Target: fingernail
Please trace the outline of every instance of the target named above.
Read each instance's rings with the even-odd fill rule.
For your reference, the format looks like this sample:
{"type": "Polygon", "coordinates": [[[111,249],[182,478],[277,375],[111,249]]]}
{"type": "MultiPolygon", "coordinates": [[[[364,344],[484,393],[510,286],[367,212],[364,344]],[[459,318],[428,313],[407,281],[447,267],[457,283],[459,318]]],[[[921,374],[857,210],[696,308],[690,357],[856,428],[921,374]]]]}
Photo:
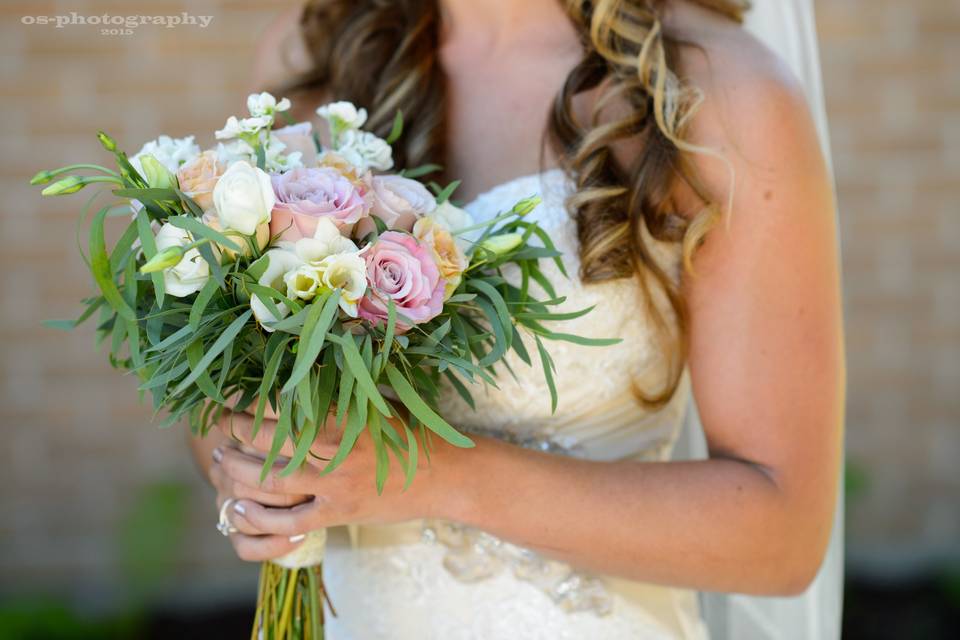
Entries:
{"type": "Polygon", "coordinates": [[[245,514],[245,509],[241,503],[235,503],[233,507],[236,513],[241,514],[241,515],[245,514]]]}
{"type": "Polygon", "coordinates": [[[289,537],[289,541],[292,543],[296,543],[301,541],[305,539],[306,535],[304,534],[300,534],[289,537]]]}
{"type": "Polygon", "coordinates": [[[213,460],[217,463],[221,462],[223,456],[223,452],[221,448],[217,446],[212,452],[212,456],[213,460]]]}

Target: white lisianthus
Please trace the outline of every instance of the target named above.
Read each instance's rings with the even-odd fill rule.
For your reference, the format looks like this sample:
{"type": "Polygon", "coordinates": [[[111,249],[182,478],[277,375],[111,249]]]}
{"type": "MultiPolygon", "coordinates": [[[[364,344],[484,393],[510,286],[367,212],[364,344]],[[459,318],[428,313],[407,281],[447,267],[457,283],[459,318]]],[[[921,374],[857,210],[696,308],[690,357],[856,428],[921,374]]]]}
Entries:
{"type": "MultiPolygon", "coordinates": [[[[286,287],[285,279],[287,274],[300,268],[304,263],[292,252],[282,249],[271,249],[264,254],[268,261],[268,265],[258,280],[258,284],[283,292],[286,287]]],[[[282,302],[275,302],[276,310],[280,313],[279,317],[275,316],[263,302],[257,294],[251,296],[250,303],[253,314],[264,330],[270,332],[275,330],[265,324],[277,322],[289,314],[289,308],[282,302]]]]}
{"type": "Polygon", "coordinates": [[[332,255],[344,253],[356,253],[359,249],[350,239],[343,236],[333,221],[328,217],[317,218],[317,227],[313,237],[303,238],[296,241],[294,250],[301,260],[314,266],[318,266],[322,260],[332,255]]]}
{"type": "Polygon", "coordinates": [[[261,130],[270,127],[273,123],[273,117],[264,115],[247,118],[239,119],[234,116],[230,116],[227,120],[223,128],[215,132],[215,137],[219,140],[236,138],[247,135],[252,135],[257,133],[261,130]]]}
{"type": "Polygon", "coordinates": [[[316,110],[317,115],[328,121],[332,129],[339,131],[343,131],[353,129],[358,129],[364,125],[367,119],[367,111],[362,108],[358,108],[350,102],[344,101],[340,101],[327,104],[320,107],[316,110]]]}
{"type": "Polygon", "coordinates": [[[270,221],[272,209],[277,201],[269,175],[263,171],[243,161],[239,161],[231,164],[218,181],[213,192],[214,207],[218,215],[223,230],[233,230],[249,236],[255,233],[259,225],[270,221]]]}
{"type": "Polygon", "coordinates": [[[278,137],[271,132],[267,137],[264,143],[265,167],[267,171],[278,173],[287,171],[291,169],[302,167],[302,151],[297,151],[285,152],[287,145],[278,137]]]}
{"type": "Polygon", "coordinates": [[[267,92],[250,94],[247,99],[247,107],[251,115],[255,117],[264,116],[268,116],[272,118],[275,113],[289,110],[291,106],[290,100],[284,97],[278,102],[274,96],[267,92]]]}
{"type": "Polygon", "coordinates": [[[474,225],[474,220],[470,213],[463,209],[452,204],[448,200],[438,205],[432,212],[427,213],[424,217],[432,219],[439,226],[454,235],[456,242],[463,251],[479,236],[482,230],[478,229],[460,234],[460,229],[465,229],[474,225]]]}
{"type": "Polygon", "coordinates": [[[200,154],[200,148],[194,141],[194,136],[189,136],[182,138],[173,138],[162,134],[157,139],[148,142],[133,156],[129,160],[136,170],[143,176],[144,170],[141,161],[141,157],[148,154],[152,156],[171,173],[175,173],[181,165],[191,160],[200,154]]]}
{"type": "MultiPolygon", "coordinates": [[[[179,262],[163,271],[163,276],[166,293],[176,297],[185,297],[197,292],[201,289],[210,277],[209,265],[201,256],[197,248],[191,248],[185,252],[179,262]]],[[[169,223],[165,223],[159,229],[156,236],[156,244],[158,253],[168,249],[185,247],[194,241],[188,232],[169,223]]]]}
{"type": "Polygon", "coordinates": [[[358,317],[358,303],[366,291],[367,286],[366,269],[366,262],[360,253],[339,253],[327,257],[322,260],[317,269],[321,273],[323,287],[330,290],[341,289],[339,306],[345,313],[354,318],[358,317]]]}
{"type": "Polygon", "coordinates": [[[355,166],[362,172],[369,170],[385,171],[393,168],[392,149],[386,141],[369,132],[353,130],[346,130],[340,137],[335,149],[336,153],[355,166]]]}
{"type": "MultiPolygon", "coordinates": [[[[271,132],[264,140],[265,169],[270,172],[279,173],[285,172],[291,169],[302,167],[302,152],[296,151],[285,153],[287,146],[281,139],[271,132]]],[[[225,143],[219,143],[216,152],[218,161],[223,164],[230,165],[238,161],[245,161],[255,166],[257,162],[256,151],[251,143],[243,139],[235,139],[225,143]]]]}
{"type": "Polygon", "coordinates": [[[284,277],[284,282],[286,285],[287,296],[291,298],[299,298],[305,300],[312,300],[317,293],[321,285],[321,279],[317,269],[313,266],[309,265],[303,265],[298,268],[287,273],[284,277]]]}

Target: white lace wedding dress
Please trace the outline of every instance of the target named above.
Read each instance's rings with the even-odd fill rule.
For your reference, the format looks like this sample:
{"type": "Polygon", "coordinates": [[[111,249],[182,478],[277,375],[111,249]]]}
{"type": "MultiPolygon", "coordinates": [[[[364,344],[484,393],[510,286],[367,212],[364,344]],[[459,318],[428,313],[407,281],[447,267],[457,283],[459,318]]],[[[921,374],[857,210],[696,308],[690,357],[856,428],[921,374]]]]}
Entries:
{"type": "MultiPolygon", "coordinates": [[[[328,621],[329,640],[449,640],[566,639],[624,640],[707,637],[694,592],[593,575],[514,546],[478,531],[443,522],[416,522],[384,527],[362,527],[331,531],[324,568],[326,584],[338,615],[328,621]]],[[[570,279],[565,279],[552,263],[544,269],[570,310],[596,305],[585,317],[555,325],[560,330],[589,337],[623,337],[623,346],[600,348],[553,342],[547,345],[555,362],[559,404],[551,415],[549,394],[538,361],[531,368],[511,354],[510,364],[517,377],[501,374],[500,389],[476,389],[474,412],[453,392],[446,394],[440,408],[447,419],[460,428],[559,454],[598,460],[667,460],[682,424],[690,393],[686,374],[670,405],[654,413],[646,412],[630,392],[634,381],[645,386],[662,384],[665,372],[640,288],[631,278],[584,287],[576,277],[578,268],[576,231],[563,204],[570,188],[562,171],[555,170],[502,183],[466,206],[477,220],[490,219],[524,197],[540,193],[544,202],[532,214],[563,252],[570,279]]],[[[670,274],[679,275],[678,246],[656,243],[657,255],[670,274]]]]}

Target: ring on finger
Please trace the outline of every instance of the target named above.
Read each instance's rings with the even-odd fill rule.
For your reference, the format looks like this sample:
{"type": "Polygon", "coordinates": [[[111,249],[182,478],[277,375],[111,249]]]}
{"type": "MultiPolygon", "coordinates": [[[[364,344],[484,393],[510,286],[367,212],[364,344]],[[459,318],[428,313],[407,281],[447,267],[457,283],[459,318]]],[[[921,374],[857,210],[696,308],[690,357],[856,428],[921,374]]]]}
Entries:
{"type": "Polygon", "coordinates": [[[220,507],[218,522],[216,526],[217,530],[224,536],[226,537],[233,533],[237,533],[238,529],[231,524],[228,515],[231,505],[237,501],[233,498],[227,498],[220,507]]]}

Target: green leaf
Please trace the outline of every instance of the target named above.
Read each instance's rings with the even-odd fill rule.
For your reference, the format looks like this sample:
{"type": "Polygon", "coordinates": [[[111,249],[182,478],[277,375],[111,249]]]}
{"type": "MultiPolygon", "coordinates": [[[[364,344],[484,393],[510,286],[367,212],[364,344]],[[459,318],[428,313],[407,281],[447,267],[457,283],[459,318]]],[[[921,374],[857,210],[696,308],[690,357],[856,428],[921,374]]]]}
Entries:
{"type": "Polygon", "coordinates": [[[258,393],[258,402],[255,410],[252,431],[253,437],[257,434],[262,424],[268,399],[273,396],[274,386],[286,347],[293,338],[280,334],[274,334],[268,341],[265,353],[266,362],[258,393]]]}
{"type": "Polygon", "coordinates": [[[540,357],[545,379],[549,389],[551,400],[551,413],[556,411],[558,400],[558,396],[553,374],[554,367],[552,359],[547,351],[544,347],[539,337],[536,337],[536,342],[540,357]]]}
{"type": "Polygon", "coordinates": [[[303,377],[307,374],[321,352],[328,331],[336,315],[340,295],[338,289],[322,300],[316,300],[310,306],[305,319],[298,346],[297,354],[292,373],[283,388],[282,393],[292,392],[303,377]]]}
{"type": "Polygon", "coordinates": [[[363,360],[352,336],[347,328],[342,336],[330,335],[330,340],[336,341],[341,345],[345,363],[355,378],[357,386],[378,410],[382,414],[388,417],[392,415],[388,406],[378,390],[366,365],[363,360]]]}
{"type": "Polygon", "coordinates": [[[472,396],[465,386],[453,372],[448,369],[444,374],[457,392],[467,405],[474,411],[476,411],[476,406],[472,396]]]}
{"type": "Polygon", "coordinates": [[[261,483],[265,480],[278,456],[284,443],[291,433],[291,423],[293,411],[293,399],[291,395],[282,393],[280,401],[279,413],[271,448],[264,461],[260,477],[261,483]]]}
{"type": "Polygon", "coordinates": [[[405,482],[403,490],[407,490],[411,485],[415,476],[416,471],[418,467],[418,443],[415,435],[406,423],[402,423],[405,432],[407,443],[407,463],[405,473],[405,482]]]}
{"type": "Polygon", "coordinates": [[[108,208],[102,208],[94,217],[91,224],[89,239],[89,248],[92,274],[103,295],[110,307],[126,320],[136,321],[136,314],[123,298],[120,293],[114,280],[113,273],[106,250],[104,231],[104,221],[108,208]]]}
{"type": "Polygon", "coordinates": [[[416,179],[435,172],[442,170],[443,166],[436,164],[425,164],[411,169],[407,169],[401,172],[401,176],[411,179],[416,179]]]}
{"type": "Polygon", "coordinates": [[[495,337],[495,342],[491,351],[481,358],[479,364],[484,367],[489,366],[502,359],[509,345],[505,328],[500,322],[500,318],[493,306],[487,300],[482,298],[477,298],[476,303],[483,311],[487,318],[495,337]]]}
{"type": "Polygon", "coordinates": [[[473,442],[467,437],[452,427],[429,406],[420,396],[402,373],[393,364],[388,364],[385,370],[390,384],[405,407],[429,429],[454,446],[469,448],[474,446],[473,442]]]}
{"type": "MultiPolygon", "coordinates": [[[[198,374],[196,381],[197,386],[210,398],[217,402],[221,403],[225,401],[218,391],[211,378],[208,372],[205,370],[198,374]]],[[[192,371],[196,371],[199,367],[203,356],[203,341],[199,338],[190,343],[186,350],[186,354],[188,362],[192,371]]]]}
{"type": "Polygon", "coordinates": [[[171,224],[189,232],[197,239],[206,239],[219,244],[234,251],[242,251],[241,247],[235,241],[219,231],[205,225],[197,219],[189,216],[172,216],[167,220],[171,224]]]}
{"type": "Polygon", "coordinates": [[[356,398],[354,398],[348,403],[350,410],[344,409],[346,416],[346,426],[342,435],[337,451],[334,456],[326,466],[321,470],[321,475],[329,474],[339,466],[352,450],[360,434],[366,425],[361,410],[356,404],[356,398]]]}
{"type": "Polygon", "coordinates": [[[455,180],[448,185],[442,190],[437,194],[436,199],[437,204],[441,204],[447,201],[460,185],[462,180],[455,180]]]}
{"type": "MultiPolygon", "coordinates": [[[[144,252],[145,257],[149,260],[155,256],[157,252],[156,242],[151,227],[149,218],[145,210],[142,209],[137,213],[136,222],[139,239],[144,252]]],[[[155,294],[158,307],[162,307],[165,296],[165,285],[162,272],[156,272],[151,274],[155,294]]]]}
{"type": "MultiPolygon", "coordinates": [[[[468,287],[484,295],[493,305],[499,318],[501,326],[505,329],[511,325],[511,316],[508,308],[503,298],[496,288],[485,281],[480,279],[470,279],[467,283],[468,287]]],[[[512,338],[512,331],[507,337],[507,347],[510,343],[512,338]]]]}
{"type": "Polygon", "coordinates": [[[383,440],[383,435],[380,414],[374,411],[368,411],[368,424],[374,449],[376,466],[375,467],[375,482],[378,495],[382,494],[389,471],[389,459],[386,446],[383,440]]]}
{"type": "Polygon", "coordinates": [[[206,282],[198,294],[190,310],[189,317],[189,326],[195,331],[199,328],[203,314],[209,303],[218,289],[216,282],[211,279],[206,282]]]}
{"type": "Polygon", "coordinates": [[[548,331],[537,331],[538,335],[546,339],[558,341],[563,341],[584,346],[593,346],[598,347],[615,345],[621,343],[623,339],[617,338],[589,338],[563,333],[556,333],[548,331]]]}
{"type": "Polygon", "coordinates": [[[182,392],[199,377],[220,353],[235,339],[251,316],[253,311],[248,310],[235,319],[217,339],[197,364],[197,366],[192,368],[191,372],[177,387],[174,392],[174,395],[178,395],[182,392]]]}
{"type": "Polygon", "coordinates": [[[392,128],[386,140],[387,144],[392,145],[400,138],[403,132],[403,115],[402,111],[398,110],[393,122],[392,128]]]}

